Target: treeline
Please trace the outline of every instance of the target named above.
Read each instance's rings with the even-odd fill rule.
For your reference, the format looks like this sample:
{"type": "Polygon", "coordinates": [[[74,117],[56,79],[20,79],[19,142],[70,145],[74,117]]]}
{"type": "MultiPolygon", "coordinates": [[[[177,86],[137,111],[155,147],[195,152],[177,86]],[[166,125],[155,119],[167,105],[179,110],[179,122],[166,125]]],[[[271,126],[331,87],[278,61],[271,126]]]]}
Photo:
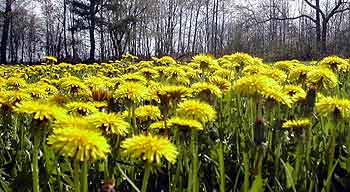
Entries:
{"type": "Polygon", "coordinates": [[[284,0],[244,1],[240,2],[228,0],[36,0],[0,0],[0,63],[29,63],[38,62],[44,55],[52,55],[64,60],[72,62],[103,60],[118,58],[127,53],[147,57],[154,56],[171,55],[177,58],[185,58],[198,53],[210,53],[214,55],[220,55],[232,52],[247,52],[271,60],[289,59],[293,58],[302,59],[316,59],[325,55],[336,54],[346,56],[350,56],[350,2],[346,0],[304,0],[294,1],[284,0]]]}

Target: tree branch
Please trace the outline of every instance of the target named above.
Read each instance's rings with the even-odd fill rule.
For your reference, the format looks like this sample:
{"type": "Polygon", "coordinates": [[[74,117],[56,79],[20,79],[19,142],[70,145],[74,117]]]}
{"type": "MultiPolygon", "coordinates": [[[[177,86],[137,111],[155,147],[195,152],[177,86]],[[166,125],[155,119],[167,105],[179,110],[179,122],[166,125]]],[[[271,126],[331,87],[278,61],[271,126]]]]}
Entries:
{"type": "Polygon", "coordinates": [[[316,20],[308,15],[303,14],[295,17],[291,17],[279,18],[275,17],[269,18],[263,21],[257,21],[257,24],[263,23],[273,20],[283,21],[288,20],[294,20],[302,18],[306,18],[311,20],[312,22],[316,23],[316,20]]]}

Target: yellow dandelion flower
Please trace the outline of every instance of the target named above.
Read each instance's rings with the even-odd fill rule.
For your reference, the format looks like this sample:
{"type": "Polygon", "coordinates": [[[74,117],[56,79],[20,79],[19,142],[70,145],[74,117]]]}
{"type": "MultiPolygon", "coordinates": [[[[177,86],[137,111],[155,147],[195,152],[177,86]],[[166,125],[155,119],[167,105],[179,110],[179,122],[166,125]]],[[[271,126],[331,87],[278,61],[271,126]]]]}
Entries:
{"type": "Polygon", "coordinates": [[[173,65],[177,63],[175,59],[170,56],[163,56],[162,58],[158,59],[156,59],[157,62],[163,65],[173,65]]]}
{"type": "Polygon", "coordinates": [[[33,116],[33,119],[41,121],[47,121],[55,119],[60,113],[64,113],[64,110],[60,108],[48,103],[44,103],[41,101],[24,101],[17,104],[15,110],[16,112],[29,114],[33,116]]]}
{"type": "Polygon", "coordinates": [[[209,82],[215,85],[220,88],[223,93],[227,92],[231,90],[231,82],[227,80],[217,76],[212,76],[210,77],[209,78],[209,82]]]}
{"type": "Polygon", "coordinates": [[[47,140],[47,144],[56,152],[61,155],[65,157],[72,158],[79,161],[86,161],[93,162],[100,159],[105,159],[110,151],[110,147],[107,142],[106,138],[102,136],[100,132],[93,130],[89,129],[73,128],[67,127],[69,128],[57,128],[53,129],[53,133],[49,136],[47,140]]]}
{"type": "Polygon", "coordinates": [[[148,78],[148,80],[157,78],[159,76],[158,71],[152,68],[148,68],[149,67],[145,68],[142,68],[137,74],[143,75],[147,80],[148,78]]]}
{"type": "Polygon", "coordinates": [[[212,97],[210,96],[218,97],[218,98],[222,97],[222,93],[220,89],[220,88],[213,84],[206,82],[197,82],[199,83],[194,83],[191,88],[192,88],[193,92],[201,96],[212,97]]]}
{"type": "Polygon", "coordinates": [[[347,117],[349,116],[350,106],[350,100],[346,99],[341,99],[330,97],[321,97],[316,104],[316,112],[322,116],[329,116],[336,117],[340,116],[343,117],[347,117]]]}
{"type": "Polygon", "coordinates": [[[286,80],[287,76],[285,72],[281,70],[272,68],[271,69],[265,68],[262,70],[261,70],[260,74],[265,75],[274,79],[277,81],[282,82],[286,80]]]}
{"type": "Polygon", "coordinates": [[[126,82],[136,82],[143,83],[143,84],[147,83],[147,79],[143,76],[137,73],[130,73],[123,75],[120,77],[121,81],[126,82]]]}
{"type": "Polygon", "coordinates": [[[265,64],[261,64],[263,65],[250,65],[244,66],[243,70],[242,71],[244,75],[251,75],[263,73],[261,72],[267,68],[267,70],[271,70],[272,69],[269,65],[265,64]]]}
{"type": "MultiPolygon", "coordinates": [[[[165,129],[166,127],[165,123],[163,122],[165,121],[156,121],[158,122],[151,123],[149,127],[151,129],[165,129]]],[[[169,127],[169,123],[167,121],[167,127],[169,127]]]]}
{"type": "Polygon", "coordinates": [[[123,153],[130,156],[135,159],[144,161],[150,164],[160,164],[163,157],[168,161],[173,164],[176,162],[176,158],[178,153],[176,146],[173,144],[166,138],[160,136],[146,135],[137,135],[139,136],[134,136],[123,141],[120,147],[124,150],[123,153]]]}
{"type": "Polygon", "coordinates": [[[44,59],[46,59],[48,61],[56,63],[58,61],[56,57],[52,56],[45,56],[44,59]]]}
{"type": "Polygon", "coordinates": [[[311,123],[310,119],[299,119],[297,120],[289,120],[285,122],[282,124],[282,128],[294,129],[298,129],[309,128],[311,125],[311,123]]]}
{"type": "Polygon", "coordinates": [[[192,58],[192,62],[195,63],[199,64],[201,69],[207,69],[210,65],[217,64],[215,63],[215,59],[212,55],[208,55],[200,54],[201,55],[197,55],[192,58]]]}
{"type": "Polygon", "coordinates": [[[276,89],[268,88],[259,93],[261,94],[263,98],[267,99],[268,101],[272,101],[283,104],[291,108],[293,101],[289,95],[283,92],[282,93],[280,89],[276,89]]]}
{"type": "Polygon", "coordinates": [[[1,95],[0,104],[2,108],[4,107],[8,109],[13,109],[14,106],[18,103],[22,101],[26,101],[31,99],[31,97],[29,94],[22,91],[4,91],[6,92],[2,92],[1,95]]]}
{"type": "Polygon", "coordinates": [[[221,68],[217,70],[211,75],[216,76],[218,76],[223,78],[226,79],[234,79],[234,72],[231,70],[226,69],[222,68],[221,68]]]}
{"type": "Polygon", "coordinates": [[[286,61],[279,61],[275,63],[274,62],[274,67],[280,70],[282,70],[288,72],[293,68],[296,66],[304,65],[299,61],[297,60],[288,60],[286,61]]]}
{"type": "Polygon", "coordinates": [[[135,108],[135,112],[136,118],[142,122],[151,121],[155,121],[160,119],[161,118],[161,114],[160,110],[157,106],[149,105],[146,105],[135,108]]]}
{"type": "Polygon", "coordinates": [[[128,54],[122,55],[122,61],[129,61],[130,62],[138,59],[138,57],[129,53],[128,54]]]}
{"type": "Polygon", "coordinates": [[[251,55],[244,53],[235,53],[231,55],[230,54],[229,58],[231,62],[239,64],[242,67],[248,65],[252,65],[257,64],[255,59],[251,55]]]}
{"type": "Polygon", "coordinates": [[[61,88],[67,91],[71,94],[78,95],[81,93],[85,93],[90,91],[89,90],[88,88],[78,77],[70,76],[71,77],[66,77],[59,80],[59,82],[58,82],[61,88]]]}
{"type": "Polygon", "coordinates": [[[216,112],[214,108],[210,105],[204,102],[202,102],[198,100],[188,100],[181,102],[178,106],[177,113],[179,117],[182,117],[200,121],[200,122],[205,123],[210,121],[214,121],[216,118],[216,112]]]}
{"type": "Polygon", "coordinates": [[[137,64],[138,68],[150,68],[154,66],[154,61],[141,61],[137,64]]]}
{"type": "Polygon", "coordinates": [[[91,103],[79,102],[70,102],[65,105],[68,110],[68,113],[76,115],[82,115],[84,116],[92,114],[98,112],[97,108],[91,103]]]}
{"type": "Polygon", "coordinates": [[[347,61],[346,59],[341,58],[337,56],[330,56],[321,60],[319,64],[321,66],[326,67],[334,71],[334,72],[336,71],[341,72],[345,72],[349,71],[350,67],[350,65],[347,61]]]}
{"type": "Polygon", "coordinates": [[[318,67],[320,68],[317,68],[308,72],[306,82],[309,86],[315,86],[319,88],[330,89],[334,88],[337,86],[338,82],[337,76],[329,69],[325,68],[318,67]]]}
{"type": "Polygon", "coordinates": [[[5,84],[5,87],[9,90],[18,90],[19,88],[23,88],[27,86],[27,84],[25,80],[21,78],[17,77],[11,77],[9,78],[8,78],[5,84]]]}
{"type": "Polygon", "coordinates": [[[289,95],[294,103],[296,102],[300,102],[305,100],[306,98],[307,93],[306,92],[302,87],[294,85],[288,85],[284,87],[282,91],[286,94],[289,95]]]}
{"type": "Polygon", "coordinates": [[[147,87],[143,84],[139,82],[124,82],[126,83],[122,83],[119,87],[114,93],[113,98],[118,99],[125,100],[131,102],[137,103],[140,102],[149,98],[149,91],[147,87]]]}
{"type": "Polygon", "coordinates": [[[178,117],[174,117],[170,119],[169,120],[169,127],[171,127],[186,130],[192,130],[190,129],[199,130],[197,131],[203,130],[203,126],[199,121],[195,120],[189,119],[178,117]]]}
{"type": "Polygon", "coordinates": [[[184,98],[192,96],[192,90],[189,88],[184,86],[178,85],[164,85],[158,84],[160,85],[155,85],[155,86],[151,88],[151,94],[153,97],[157,97],[162,103],[167,103],[172,100],[179,101],[184,98]]]}
{"type": "Polygon", "coordinates": [[[130,123],[125,122],[121,115],[120,115],[113,113],[104,113],[100,112],[95,114],[90,117],[89,118],[93,125],[101,130],[108,135],[115,135],[126,136],[128,132],[129,124],[130,123]]]}
{"type": "Polygon", "coordinates": [[[315,68],[313,66],[299,65],[297,66],[292,68],[289,73],[288,80],[292,82],[296,82],[297,83],[302,82],[306,79],[308,72],[315,68]]]}
{"type": "Polygon", "coordinates": [[[245,76],[235,82],[233,89],[239,94],[243,96],[255,96],[263,92],[268,89],[273,89],[278,90],[280,87],[278,83],[278,82],[273,79],[263,75],[252,75],[248,76],[245,76]]]}
{"type": "Polygon", "coordinates": [[[33,97],[31,98],[38,99],[44,99],[48,97],[48,94],[45,89],[41,88],[43,87],[32,85],[34,86],[29,86],[25,89],[23,91],[31,95],[33,97]]]}

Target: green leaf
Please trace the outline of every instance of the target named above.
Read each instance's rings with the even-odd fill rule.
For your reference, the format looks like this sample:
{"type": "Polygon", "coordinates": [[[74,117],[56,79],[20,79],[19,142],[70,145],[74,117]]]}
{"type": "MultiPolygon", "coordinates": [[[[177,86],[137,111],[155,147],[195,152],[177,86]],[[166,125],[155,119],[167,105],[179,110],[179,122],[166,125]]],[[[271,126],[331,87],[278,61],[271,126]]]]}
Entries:
{"type": "Polygon", "coordinates": [[[287,162],[286,164],[281,158],[280,160],[283,165],[284,166],[287,180],[287,188],[290,189],[288,188],[292,187],[293,191],[296,192],[295,184],[294,183],[293,176],[294,168],[287,162]]]}
{"type": "Polygon", "coordinates": [[[256,192],[265,191],[263,190],[264,186],[263,179],[262,180],[261,176],[257,176],[253,182],[252,186],[250,190],[250,192],[256,192]]]}
{"type": "Polygon", "coordinates": [[[287,181],[287,188],[290,189],[294,183],[292,175],[294,174],[294,168],[287,162],[285,165],[285,170],[287,181]]]}

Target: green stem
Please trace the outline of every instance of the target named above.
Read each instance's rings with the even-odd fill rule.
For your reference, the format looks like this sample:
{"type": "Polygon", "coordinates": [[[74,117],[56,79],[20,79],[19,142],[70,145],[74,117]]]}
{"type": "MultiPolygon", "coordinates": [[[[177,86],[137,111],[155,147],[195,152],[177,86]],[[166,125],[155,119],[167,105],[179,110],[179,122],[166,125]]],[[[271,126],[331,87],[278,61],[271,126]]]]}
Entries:
{"type": "Polygon", "coordinates": [[[219,144],[218,154],[219,162],[220,181],[220,192],[225,192],[225,171],[224,158],[223,145],[222,140],[219,144]]]}
{"type": "Polygon", "coordinates": [[[73,175],[75,192],[80,192],[80,179],[79,181],[80,175],[80,164],[79,160],[74,160],[73,171],[74,171],[73,175]]]}
{"type": "Polygon", "coordinates": [[[244,152],[243,155],[244,171],[244,177],[243,188],[243,192],[248,192],[249,190],[249,184],[250,186],[249,182],[250,184],[249,179],[250,174],[249,171],[249,161],[247,152],[244,152]]]}
{"type": "Polygon", "coordinates": [[[132,118],[132,125],[134,133],[134,134],[138,134],[137,125],[135,111],[135,107],[136,109],[135,104],[132,104],[131,110],[132,118]]]}
{"type": "Polygon", "coordinates": [[[82,170],[82,183],[81,181],[82,185],[82,192],[88,192],[88,164],[87,160],[84,160],[82,170]]]}
{"type": "Polygon", "coordinates": [[[149,178],[150,176],[151,169],[150,165],[146,165],[144,174],[143,179],[142,187],[141,191],[143,192],[147,192],[149,178]]]}
{"type": "Polygon", "coordinates": [[[33,180],[33,192],[38,192],[40,191],[39,184],[39,174],[38,161],[40,142],[40,136],[36,133],[34,133],[34,144],[33,153],[32,166],[33,170],[32,174],[33,180]]]}
{"type": "Polygon", "coordinates": [[[192,186],[193,192],[198,192],[199,190],[198,173],[198,141],[197,143],[198,137],[197,132],[194,130],[192,130],[191,142],[192,154],[192,181],[193,185],[192,186]]]}

